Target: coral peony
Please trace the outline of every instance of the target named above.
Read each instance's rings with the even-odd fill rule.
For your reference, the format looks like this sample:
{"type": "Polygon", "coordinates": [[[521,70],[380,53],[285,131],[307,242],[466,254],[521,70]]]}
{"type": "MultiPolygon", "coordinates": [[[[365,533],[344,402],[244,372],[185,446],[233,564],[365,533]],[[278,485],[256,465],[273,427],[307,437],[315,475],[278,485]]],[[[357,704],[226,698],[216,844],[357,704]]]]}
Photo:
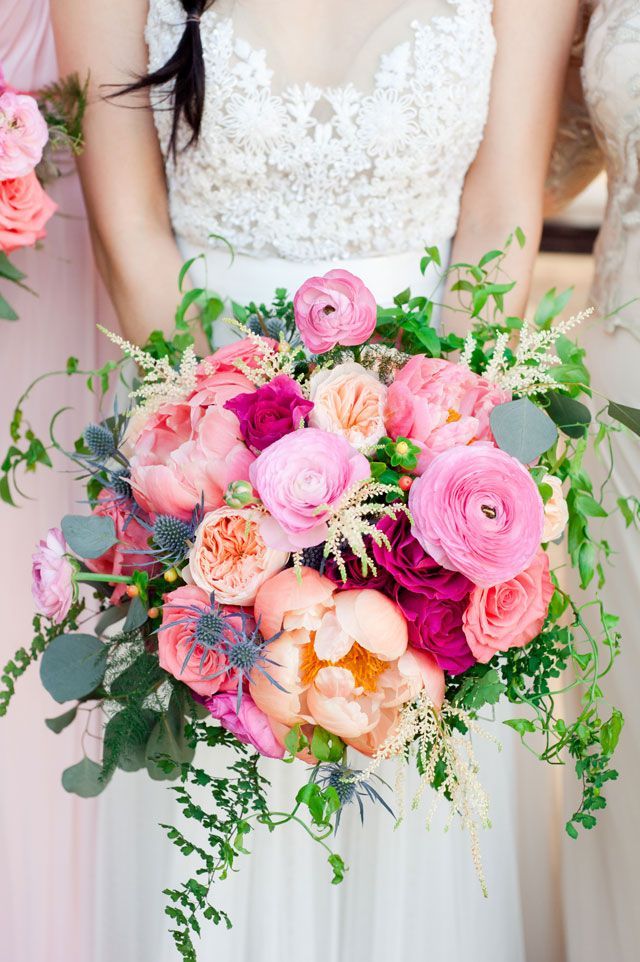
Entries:
{"type": "Polygon", "coordinates": [[[61,530],[57,528],[50,528],[45,539],[40,541],[32,558],[32,594],[39,612],[58,624],[62,622],[68,613],[73,600],[73,566],[66,554],[67,546],[61,530]]]}
{"type": "Polygon", "coordinates": [[[295,321],[304,344],[313,353],[325,353],[339,344],[344,346],[362,344],[372,335],[376,325],[377,309],[375,298],[361,280],[346,270],[337,269],[330,271],[322,277],[313,277],[304,282],[294,296],[294,307],[295,321]]]}
{"type": "Polygon", "coordinates": [[[445,360],[416,355],[397,372],[389,388],[385,416],[388,432],[393,438],[408,437],[421,448],[422,453],[419,460],[419,472],[422,473],[436,454],[456,445],[464,445],[476,440],[493,440],[488,417],[495,406],[511,399],[510,393],[497,388],[462,365],[457,365],[445,360]]]}
{"type": "Polygon", "coordinates": [[[282,550],[296,550],[317,545],[326,539],[328,529],[327,520],[346,492],[356,483],[369,477],[370,469],[367,459],[350,446],[343,438],[315,428],[308,428],[285,436],[266,449],[250,467],[250,480],[271,516],[264,519],[262,526],[265,542],[272,547],[282,550]]]}
{"type": "Polygon", "coordinates": [[[47,125],[38,108],[37,103],[33,97],[6,89],[0,95],[0,181],[24,177],[32,172],[41,159],[43,149],[49,137],[47,125]]]}
{"type": "Polygon", "coordinates": [[[45,225],[58,207],[42,189],[34,172],[22,177],[10,180],[0,181],[0,250],[9,253],[19,248],[32,245],[46,236],[45,225]]]}
{"type": "Polygon", "coordinates": [[[386,433],[384,414],[387,390],[377,377],[355,362],[345,362],[329,370],[320,370],[312,375],[310,383],[310,397],[314,405],[310,418],[310,425],[342,436],[355,448],[369,454],[374,450],[377,443],[386,433]]]}
{"type": "Polygon", "coordinates": [[[304,398],[299,383],[286,375],[279,375],[270,382],[249,393],[241,393],[225,403],[224,407],[236,415],[240,423],[240,433],[250,448],[257,452],[262,451],[280,438],[303,426],[314,406],[312,402],[304,398]]]}
{"type": "Polygon", "coordinates": [[[260,531],[259,522],[263,514],[259,509],[250,507],[239,509],[222,507],[206,515],[197,530],[194,544],[189,557],[189,570],[194,583],[209,593],[214,592],[217,601],[222,604],[239,605],[248,605],[253,603],[257,591],[261,584],[284,567],[289,557],[287,553],[272,550],[265,545],[260,531]]]}
{"type": "Polygon", "coordinates": [[[413,519],[413,533],[430,555],[443,566],[462,573],[477,586],[488,587],[510,579],[530,564],[540,544],[544,519],[543,503],[535,483],[524,466],[503,451],[488,444],[482,443],[470,446],[452,448],[437,456],[424,474],[413,483],[409,497],[409,506],[413,519]]]}
{"type": "Polygon", "coordinates": [[[498,652],[525,645],[534,639],[542,630],[554,589],[549,573],[549,558],[541,548],[527,569],[506,582],[487,588],[477,588],[471,593],[468,606],[463,619],[464,631],[471,650],[479,662],[486,663],[498,652]]]}
{"type": "Polygon", "coordinates": [[[284,758],[284,748],[276,736],[266,715],[258,707],[248,693],[244,692],[238,712],[237,697],[234,692],[221,692],[206,699],[204,703],[211,715],[219,721],[222,726],[233,734],[239,741],[252,746],[263,756],[277,758],[284,758]]]}

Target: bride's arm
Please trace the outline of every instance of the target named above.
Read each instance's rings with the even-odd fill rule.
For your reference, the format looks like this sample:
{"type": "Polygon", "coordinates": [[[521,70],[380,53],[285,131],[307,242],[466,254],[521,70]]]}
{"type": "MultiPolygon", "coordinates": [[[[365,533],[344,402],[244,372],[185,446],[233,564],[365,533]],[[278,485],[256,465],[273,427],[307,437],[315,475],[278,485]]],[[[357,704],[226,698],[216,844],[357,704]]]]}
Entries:
{"type": "Polygon", "coordinates": [[[170,331],[178,298],[177,280],[182,260],[173,237],[168,213],[167,194],[161,154],[146,93],[108,100],[104,96],[114,90],[107,85],[125,85],[147,71],[144,27],[148,3],[144,0],[50,0],[61,74],[76,71],[83,77],[90,73],[89,103],[85,121],[86,148],[78,164],[88,211],[96,262],[114,303],[126,337],[142,344],[154,327],[170,331]]]}
{"type": "MultiPolygon", "coordinates": [[[[561,99],[577,13],[578,0],[537,0],[527,3],[522,0],[494,0],[494,25],[497,42],[497,52],[493,76],[489,114],[483,143],[467,176],[462,197],[459,225],[452,253],[452,262],[476,262],[486,252],[500,247],[517,226],[527,235],[524,249],[513,243],[504,264],[505,270],[517,285],[504,304],[509,314],[521,315],[526,305],[532,272],[542,231],[544,186],[556,130],[561,99]]],[[[463,334],[465,322],[448,310],[445,315],[446,328],[463,334]]],[[[455,307],[454,296],[449,294],[449,303],[455,307]]]]}

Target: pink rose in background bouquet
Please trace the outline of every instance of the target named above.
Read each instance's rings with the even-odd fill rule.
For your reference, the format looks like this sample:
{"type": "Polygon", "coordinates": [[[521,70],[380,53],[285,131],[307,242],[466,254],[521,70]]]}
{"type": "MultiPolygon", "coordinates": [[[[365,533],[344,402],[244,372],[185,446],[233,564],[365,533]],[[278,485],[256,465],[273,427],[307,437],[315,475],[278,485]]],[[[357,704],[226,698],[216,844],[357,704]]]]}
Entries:
{"type": "Polygon", "coordinates": [[[37,240],[44,238],[46,234],[45,225],[57,209],[57,205],[49,198],[40,185],[35,174],[31,172],[25,176],[16,179],[0,181],[0,250],[9,253],[19,248],[35,244],[37,240]]]}
{"type": "Polygon", "coordinates": [[[331,510],[355,484],[370,477],[370,463],[341,437],[315,428],[308,428],[285,436],[267,448],[250,467],[250,480],[270,514],[261,523],[266,544],[281,550],[295,550],[320,544],[326,538],[331,510]]]}
{"type": "Polygon", "coordinates": [[[294,298],[295,321],[303,342],[310,351],[317,354],[325,353],[338,345],[361,345],[370,338],[376,326],[377,308],[375,298],[361,280],[346,270],[335,269],[320,277],[310,278],[299,288],[294,298]]]}
{"type": "Polygon", "coordinates": [[[41,159],[43,150],[48,138],[48,128],[33,97],[6,89],[0,95],[0,181],[24,177],[32,172],[41,159]]]}
{"type": "Polygon", "coordinates": [[[44,539],[40,541],[33,556],[32,575],[32,592],[38,611],[57,624],[62,622],[69,612],[73,599],[73,567],[67,555],[67,546],[60,528],[51,528],[44,539]]]}

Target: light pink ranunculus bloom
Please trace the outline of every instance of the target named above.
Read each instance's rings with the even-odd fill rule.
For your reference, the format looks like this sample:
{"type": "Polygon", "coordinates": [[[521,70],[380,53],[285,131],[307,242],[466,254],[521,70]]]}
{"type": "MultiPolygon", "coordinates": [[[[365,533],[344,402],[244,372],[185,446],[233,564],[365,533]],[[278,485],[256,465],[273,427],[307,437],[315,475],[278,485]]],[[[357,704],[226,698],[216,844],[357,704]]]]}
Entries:
{"type": "Polygon", "coordinates": [[[220,692],[207,699],[204,704],[212,716],[218,720],[222,726],[236,736],[239,741],[252,746],[263,756],[274,758],[283,758],[285,749],[276,736],[268,718],[258,707],[247,692],[243,693],[239,711],[237,709],[237,696],[235,692],[220,692]]]}
{"type": "Polygon", "coordinates": [[[470,648],[478,662],[487,663],[497,652],[506,651],[513,647],[522,647],[532,641],[541,631],[545,621],[554,589],[549,573],[549,558],[541,548],[529,566],[510,580],[488,588],[475,588],[470,594],[468,606],[463,616],[463,629],[470,648]]]}
{"type": "Polygon", "coordinates": [[[489,417],[494,407],[511,399],[510,393],[496,387],[464,366],[440,359],[428,358],[423,355],[416,355],[397,372],[388,390],[385,418],[388,433],[392,438],[408,437],[422,449],[418,469],[421,474],[436,454],[451,447],[481,440],[492,440],[489,417]]]}
{"type": "Polygon", "coordinates": [[[261,510],[254,507],[236,509],[225,506],[207,514],[199,525],[189,557],[189,571],[194,583],[209,593],[214,592],[217,601],[222,604],[242,606],[252,604],[261,584],[284,567],[290,554],[267,548],[260,530],[261,510]]]}
{"type": "Polygon", "coordinates": [[[319,370],[312,375],[310,382],[310,399],[315,405],[309,416],[309,425],[343,436],[355,449],[368,453],[374,450],[377,443],[386,433],[384,417],[387,389],[374,374],[355,362],[345,362],[332,369],[319,370]]]}
{"type": "Polygon", "coordinates": [[[426,685],[435,704],[441,705],[444,692],[444,675],[430,655],[407,649],[407,624],[396,604],[377,590],[365,589],[336,592],[332,583],[312,569],[304,568],[300,579],[292,568],[284,570],[263,585],[256,596],[255,617],[267,638],[271,631],[283,632],[265,646],[265,656],[272,660],[268,670],[285,691],[272,684],[259,672],[252,679],[251,692],[257,705],[279,725],[318,724],[368,754],[372,754],[397,721],[399,707],[415,697],[426,685]]]}
{"type": "MultiPolygon", "coordinates": [[[[210,647],[205,652],[201,645],[196,645],[190,658],[186,661],[194,642],[199,610],[203,613],[211,611],[211,602],[208,594],[197,586],[187,585],[178,588],[164,596],[164,604],[162,610],[162,625],[158,632],[158,654],[160,667],[200,695],[206,697],[213,695],[220,691],[237,691],[237,679],[223,670],[228,663],[224,653],[210,647]]],[[[241,628],[241,620],[238,615],[237,627],[241,628]]]]}
{"type": "Polygon", "coordinates": [[[250,480],[269,513],[262,521],[263,538],[268,545],[279,550],[296,550],[317,545],[326,539],[331,511],[352,486],[370,476],[370,466],[366,458],[341,437],[316,428],[307,428],[286,435],[265,449],[250,467],[250,480]]]}
{"type": "MultiPolygon", "coordinates": [[[[117,499],[111,491],[105,489],[101,493],[92,514],[101,517],[107,517],[113,519],[118,542],[98,558],[85,560],[85,564],[90,571],[103,574],[124,575],[131,575],[136,569],[147,572],[151,578],[155,577],[161,569],[149,552],[150,531],[131,513],[132,503],[117,499]]],[[[126,585],[117,584],[111,596],[111,601],[114,605],[119,603],[126,591],[126,585]]]]}
{"type": "MultiPolygon", "coordinates": [[[[189,433],[190,439],[177,444],[174,449],[162,431],[158,432],[158,445],[156,449],[153,433],[140,439],[142,454],[138,455],[138,444],[131,460],[131,482],[136,500],[144,510],[151,514],[171,514],[188,521],[194,508],[204,497],[204,511],[211,511],[222,506],[226,488],[234,480],[248,480],[250,466],[254,458],[240,436],[238,419],[232,413],[212,404],[199,421],[195,430],[189,433]]],[[[179,432],[175,436],[178,442],[181,436],[179,432]]]]}
{"type": "Polygon", "coordinates": [[[39,612],[52,620],[55,624],[60,624],[69,612],[73,599],[73,567],[66,554],[67,546],[61,530],[57,528],[51,528],[44,539],[39,542],[32,558],[32,594],[39,612]]]}
{"type": "Polygon", "coordinates": [[[362,344],[370,338],[375,329],[377,317],[377,305],[373,295],[360,279],[347,270],[335,269],[320,277],[312,277],[303,283],[294,296],[294,309],[295,321],[303,342],[310,351],[317,354],[325,353],[338,345],[346,346],[362,344]]]}
{"type": "Polygon", "coordinates": [[[489,587],[510,579],[531,564],[541,542],[544,518],[543,503],[535,483],[525,467],[505,452],[487,443],[452,448],[437,455],[424,474],[410,488],[409,507],[413,520],[412,533],[434,560],[446,568],[460,572],[479,587],[489,587]]]}
{"type": "Polygon", "coordinates": [[[544,525],[542,541],[546,543],[560,538],[564,531],[569,519],[569,513],[567,503],[564,497],[560,478],[547,474],[542,479],[542,483],[549,485],[553,493],[544,506],[544,525]]]}
{"type": "Polygon", "coordinates": [[[33,97],[6,89],[0,95],[0,180],[23,177],[32,172],[41,159],[43,149],[49,137],[47,125],[38,108],[37,103],[33,97]]]}

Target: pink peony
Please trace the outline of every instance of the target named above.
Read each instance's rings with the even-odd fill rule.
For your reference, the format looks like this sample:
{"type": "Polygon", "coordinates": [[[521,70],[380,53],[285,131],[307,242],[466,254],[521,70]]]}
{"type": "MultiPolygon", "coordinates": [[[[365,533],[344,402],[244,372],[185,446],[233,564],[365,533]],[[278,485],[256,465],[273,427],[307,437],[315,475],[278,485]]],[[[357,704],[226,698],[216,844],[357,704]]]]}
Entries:
{"type": "Polygon", "coordinates": [[[451,447],[479,440],[492,440],[489,416],[494,407],[511,399],[510,393],[497,388],[465,367],[444,360],[415,355],[396,375],[388,390],[385,420],[390,437],[408,437],[423,450],[419,462],[419,473],[423,472],[436,454],[451,447]]]}
{"type": "Polygon", "coordinates": [[[377,309],[375,298],[361,280],[346,270],[338,269],[330,271],[322,277],[313,277],[304,282],[294,296],[294,307],[295,321],[304,344],[311,352],[319,354],[327,352],[339,344],[345,346],[363,344],[373,333],[376,325],[377,309]]]}
{"type": "Polygon", "coordinates": [[[0,95],[0,180],[20,178],[30,174],[42,158],[43,149],[48,139],[48,128],[33,97],[6,89],[0,95]]]}
{"type": "Polygon", "coordinates": [[[217,601],[222,604],[248,605],[253,603],[257,591],[261,584],[284,567],[288,560],[288,553],[272,550],[265,545],[260,530],[261,509],[251,507],[239,509],[223,507],[206,515],[197,531],[194,544],[189,556],[189,571],[194,583],[209,593],[214,592],[217,601]]]}
{"type": "Polygon", "coordinates": [[[216,405],[207,408],[194,430],[187,429],[188,413],[176,414],[178,430],[167,436],[163,426],[141,434],[131,461],[131,482],[136,500],[144,510],[152,514],[160,513],[173,515],[188,521],[195,506],[204,498],[204,511],[211,511],[222,506],[226,488],[232,481],[248,479],[250,466],[255,458],[241,439],[237,417],[216,405]]]}
{"type": "Polygon", "coordinates": [[[183,682],[201,696],[211,696],[222,690],[237,690],[237,681],[221,670],[228,664],[224,654],[212,648],[203,649],[200,645],[194,645],[196,628],[199,612],[205,613],[212,609],[209,595],[199,587],[187,585],[179,588],[165,595],[162,611],[162,625],[158,632],[158,653],[160,666],[177,679],[183,682]],[[193,647],[193,651],[187,662],[187,657],[193,647]]]}
{"type": "Polygon", "coordinates": [[[416,479],[410,490],[409,506],[413,519],[413,534],[432,557],[444,567],[459,571],[477,586],[488,587],[510,579],[530,564],[540,545],[544,520],[543,503],[533,478],[522,464],[501,450],[485,443],[465,447],[456,447],[439,454],[421,477],[416,479]]]}
{"type": "Polygon", "coordinates": [[[274,733],[268,718],[257,706],[248,693],[243,693],[239,711],[237,711],[237,695],[232,692],[220,692],[204,701],[204,703],[211,715],[219,721],[222,726],[233,734],[239,741],[252,746],[263,756],[280,759],[284,757],[284,748],[274,733]]]}
{"type": "MultiPolygon", "coordinates": [[[[148,572],[151,578],[159,572],[159,566],[153,563],[153,557],[148,550],[150,533],[132,513],[133,503],[116,499],[111,491],[103,490],[93,511],[94,516],[109,517],[114,521],[115,529],[119,542],[98,558],[85,560],[85,564],[90,571],[103,574],[130,575],[137,569],[148,572]]],[[[117,584],[111,598],[112,603],[118,604],[126,590],[125,585],[117,584]]]]}
{"type": "Polygon", "coordinates": [[[549,558],[541,548],[527,569],[509,580],[488,588],[475,588],[470,595],[469,603],[463,618],[463,628],[470,648],[478,662],[486,663],[498,652],[525,645],[534,639],[542,630],[554,589],[549,573],[549,558]]]}
{"type": "Polygon", "coordinates": [[[32,558],[32,594],[39,612],[58,624],[62,622],[68,613],[73,600],[73,567],[66,554],[67,546],[61,530],[57,528],[50,528],[45,539],[40,541],[32,558]]]}
{"type": "Polygon", "coordinates": [[[332,369],[320,369],[312,375],[310,385],[310,396],[313,406],[309,421],[310,425],[342,436],[356,449],[368,453],[374,450],[377,443],[385,434],[384,411],[387,389],[376,376],[355,362],[345,362],[332,369]]]}
{"type": "Polygon", "coordinates": [[[250,480],[271,515],[263,520],[262,529],[265,542],[271,547],[283,550],[296,550],[320,544],[327,537],[330,512],[354,484],[371,476],[369,462],[342,438],[315,428],[308,428],[288,434],[267,448],[250,467],[250,480]]]}
{"type": "Polygon", "coordinates": [[[267,337],[261,337],[259,343],[253,338],[245,337],[218,349],[211,355],[203,359],[199,368],[198,376],[207,377],[211,374],[239,372],[238,361],[252,368],[256,368],[259,360],[262,347],[266,350],[270,348],[275,350],[278,346],[277,341],[267,337]]]}
{"type": "Polygon", "coordinates": [[[0,182],[0,250],[9,253],[19,248],[33,245],[38,240],[46,236],[45,226],[57,208],[56,204],[49,198],[40,185],[34,172],[25,176],[0,182]]]}

